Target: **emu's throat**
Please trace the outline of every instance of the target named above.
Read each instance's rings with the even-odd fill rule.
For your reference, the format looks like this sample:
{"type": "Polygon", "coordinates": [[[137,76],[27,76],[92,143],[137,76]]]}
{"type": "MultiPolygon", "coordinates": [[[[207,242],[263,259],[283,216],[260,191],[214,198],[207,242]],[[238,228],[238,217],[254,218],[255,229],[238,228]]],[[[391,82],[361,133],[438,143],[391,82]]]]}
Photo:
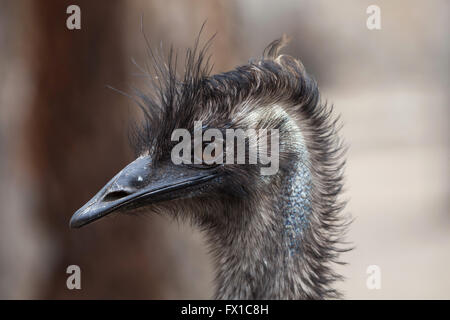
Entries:
{"type": "Polygon", "coordinates": [[[285,163],[278,174],[278,192],[268,191],[250,206],[246,208],[247,212],[239,212],[242,219],[233,226],[237,231],[231,236],[225,234],[223,238],[225,244],[219,254],[218,269],[219,288],[217,294],[217,298],[270,299],[288,298],[297,299],[303,297],[302,290],[306,290],[307,285],[302,284],[302,278],[305,274],[302,261],[305,257],[303,250],[303,241],[309,229],[310,217],[312,213],[312,178],[309,166],[308,153],[301,135],[295,135],[295,140],[289,142],[290,151],[296,154],[295,160],[285,163]]]}
{"type": "Polygon", "coordinates": [[[283,185],[280,191],[280,199],[277,207],[280,214],[282,214],[284,221],[284,228],[285,242],[287,245],[289,256],[293,256],[299,253],[301,249],[301,241],[304,230],[307,226],[309,217],[312,211],[311,194],[311,175],[309,169],[306,164],[306,157],[302,157],[300,161],[292,165],[292,171],[285,176],[283,185]]]}

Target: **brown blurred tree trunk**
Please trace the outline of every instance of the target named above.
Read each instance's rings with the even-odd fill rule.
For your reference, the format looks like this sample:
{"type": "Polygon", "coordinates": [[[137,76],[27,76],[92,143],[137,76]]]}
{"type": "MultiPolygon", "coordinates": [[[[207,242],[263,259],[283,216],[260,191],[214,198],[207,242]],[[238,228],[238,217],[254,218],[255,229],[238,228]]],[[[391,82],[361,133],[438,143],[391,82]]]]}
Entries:
{"type": "Polygon", "coordinates": [[[33,2],[33,32],[30,56],[36,90],[28,124],[30,161],[33,165],[39,195],[38,220],[42,222],[53,244],[54,260],[48,262],[50,278],[45,282],[42,298],[157,298],[160,291],[160,283],[152,271],[151,260],[146,258],[146,244],[147,224],[136,223],[136,219],[122,219],[118,222],[99,223],[80,230],[69,230],[68,223],[73,212],[82,205],[115,173],[127,163],[126,132],[127,114],[123,98],[105,88],[105,84],[125,83],[124,64],[129,62],[123,56],[122,21],[126,2],[112,1],[59,1],[33,2]],[[66,267],[72,264],[80,265],[82,275],[82,290],[67,290],[66,285],[66,267]],[[81,30],[67,30],[66,25],[66,7],[76,3],[81,9],[81,30]]]}

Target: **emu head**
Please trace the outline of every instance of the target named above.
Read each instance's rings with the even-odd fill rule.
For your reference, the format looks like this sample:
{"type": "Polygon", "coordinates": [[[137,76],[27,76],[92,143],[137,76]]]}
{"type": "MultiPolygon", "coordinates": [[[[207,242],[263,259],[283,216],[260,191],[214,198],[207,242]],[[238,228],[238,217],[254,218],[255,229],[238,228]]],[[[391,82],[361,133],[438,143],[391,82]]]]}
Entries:
{"type": "Polygon", "coordinates": [[[301,135],[295,122],[297,112],[295,106],[316,105],[318,92],[314,82],[306,74],[298,61],[288,56],[279,56],[278,51],[284,44],[284,38],[272,43],[264,52],[262,59],[223,74],[208,76],[209,68],[204,59],[209,43],[197,53],[197,48],[188,51],[184,79],[178,80],[175,73],[175,60],[171,58],[168,67],[156,69],[160,83],[157,97],[136,92],[136,97],[145,115],[145,123],[135,130],[132,139],[138,157],[115,176],[84,206],[75,213],[71,220],[70,227],[79,227],[114,212],[127,212],[133,209],[146,207],[150,210],[168,212],[176,216],[185,215],[201,221],[208,220],[213,215],[216,222],[228,217],[217,217],[217,213],[233,205],[242,206],[242,202],[260,201],[263,196],[277,191],[280,181],[279,177],[290,164],[302,156],[298,151],[301,135]],[[174,151],[181,138],[185,141],[192,137],[191,154],[182,153],[182,164],[174,160],[174,151]],[[262,164],[262,148],[263,143],[265,147],[266,164],[262,164]],[[186,136],[175,135],[177,129],[182,129],[186,136]],[[194,141],[197,135],[201,139],[200,144],[194,141]],[[205,136],[209,129],[213,129],[212,134],[205,136]]]}

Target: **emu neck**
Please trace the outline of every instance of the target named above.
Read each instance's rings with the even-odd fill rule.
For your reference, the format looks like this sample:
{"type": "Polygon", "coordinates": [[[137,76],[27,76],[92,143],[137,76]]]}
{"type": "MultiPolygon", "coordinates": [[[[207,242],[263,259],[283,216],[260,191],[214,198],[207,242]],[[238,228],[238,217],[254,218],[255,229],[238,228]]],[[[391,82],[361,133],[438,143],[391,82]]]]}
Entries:
{"type": "Polygon", "coordinates": [[[302,156],[299,160],[286,166],[280,173],[277,189],[260,196],[251,203],[241,204],[240,208],[233,208],[238,212],[224,213],[234,217],[239,217],[237,221],[229,220],[229,229],[221,230],[219,234],[221,245],[217,252],[217,275],[218,285],[216,298],[223,299],[299,299],[308,297],[308,287],[305,283],[306,271],[304,262],[305,254],[302,249],[304,236],[309,228],[309,219],[311,212],[311,176],[306,164],[308,160],[302,156]]]}

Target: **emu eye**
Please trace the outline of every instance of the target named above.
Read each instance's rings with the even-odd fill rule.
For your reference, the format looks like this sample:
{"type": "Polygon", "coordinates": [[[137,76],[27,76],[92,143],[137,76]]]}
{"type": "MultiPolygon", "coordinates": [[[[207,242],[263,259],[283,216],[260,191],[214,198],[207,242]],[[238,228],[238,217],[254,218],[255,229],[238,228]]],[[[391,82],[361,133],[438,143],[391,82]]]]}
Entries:
{"type": "Polygon", "coordinates": [[[223,147],[224,143],[223,139],[219,138],[215,138],[215,140],[211,142],[207,142],[201,141],[194,144],[193,153],[193,163],[196,164],[210,165],[219,164],[223,163],[223,147]]]}

